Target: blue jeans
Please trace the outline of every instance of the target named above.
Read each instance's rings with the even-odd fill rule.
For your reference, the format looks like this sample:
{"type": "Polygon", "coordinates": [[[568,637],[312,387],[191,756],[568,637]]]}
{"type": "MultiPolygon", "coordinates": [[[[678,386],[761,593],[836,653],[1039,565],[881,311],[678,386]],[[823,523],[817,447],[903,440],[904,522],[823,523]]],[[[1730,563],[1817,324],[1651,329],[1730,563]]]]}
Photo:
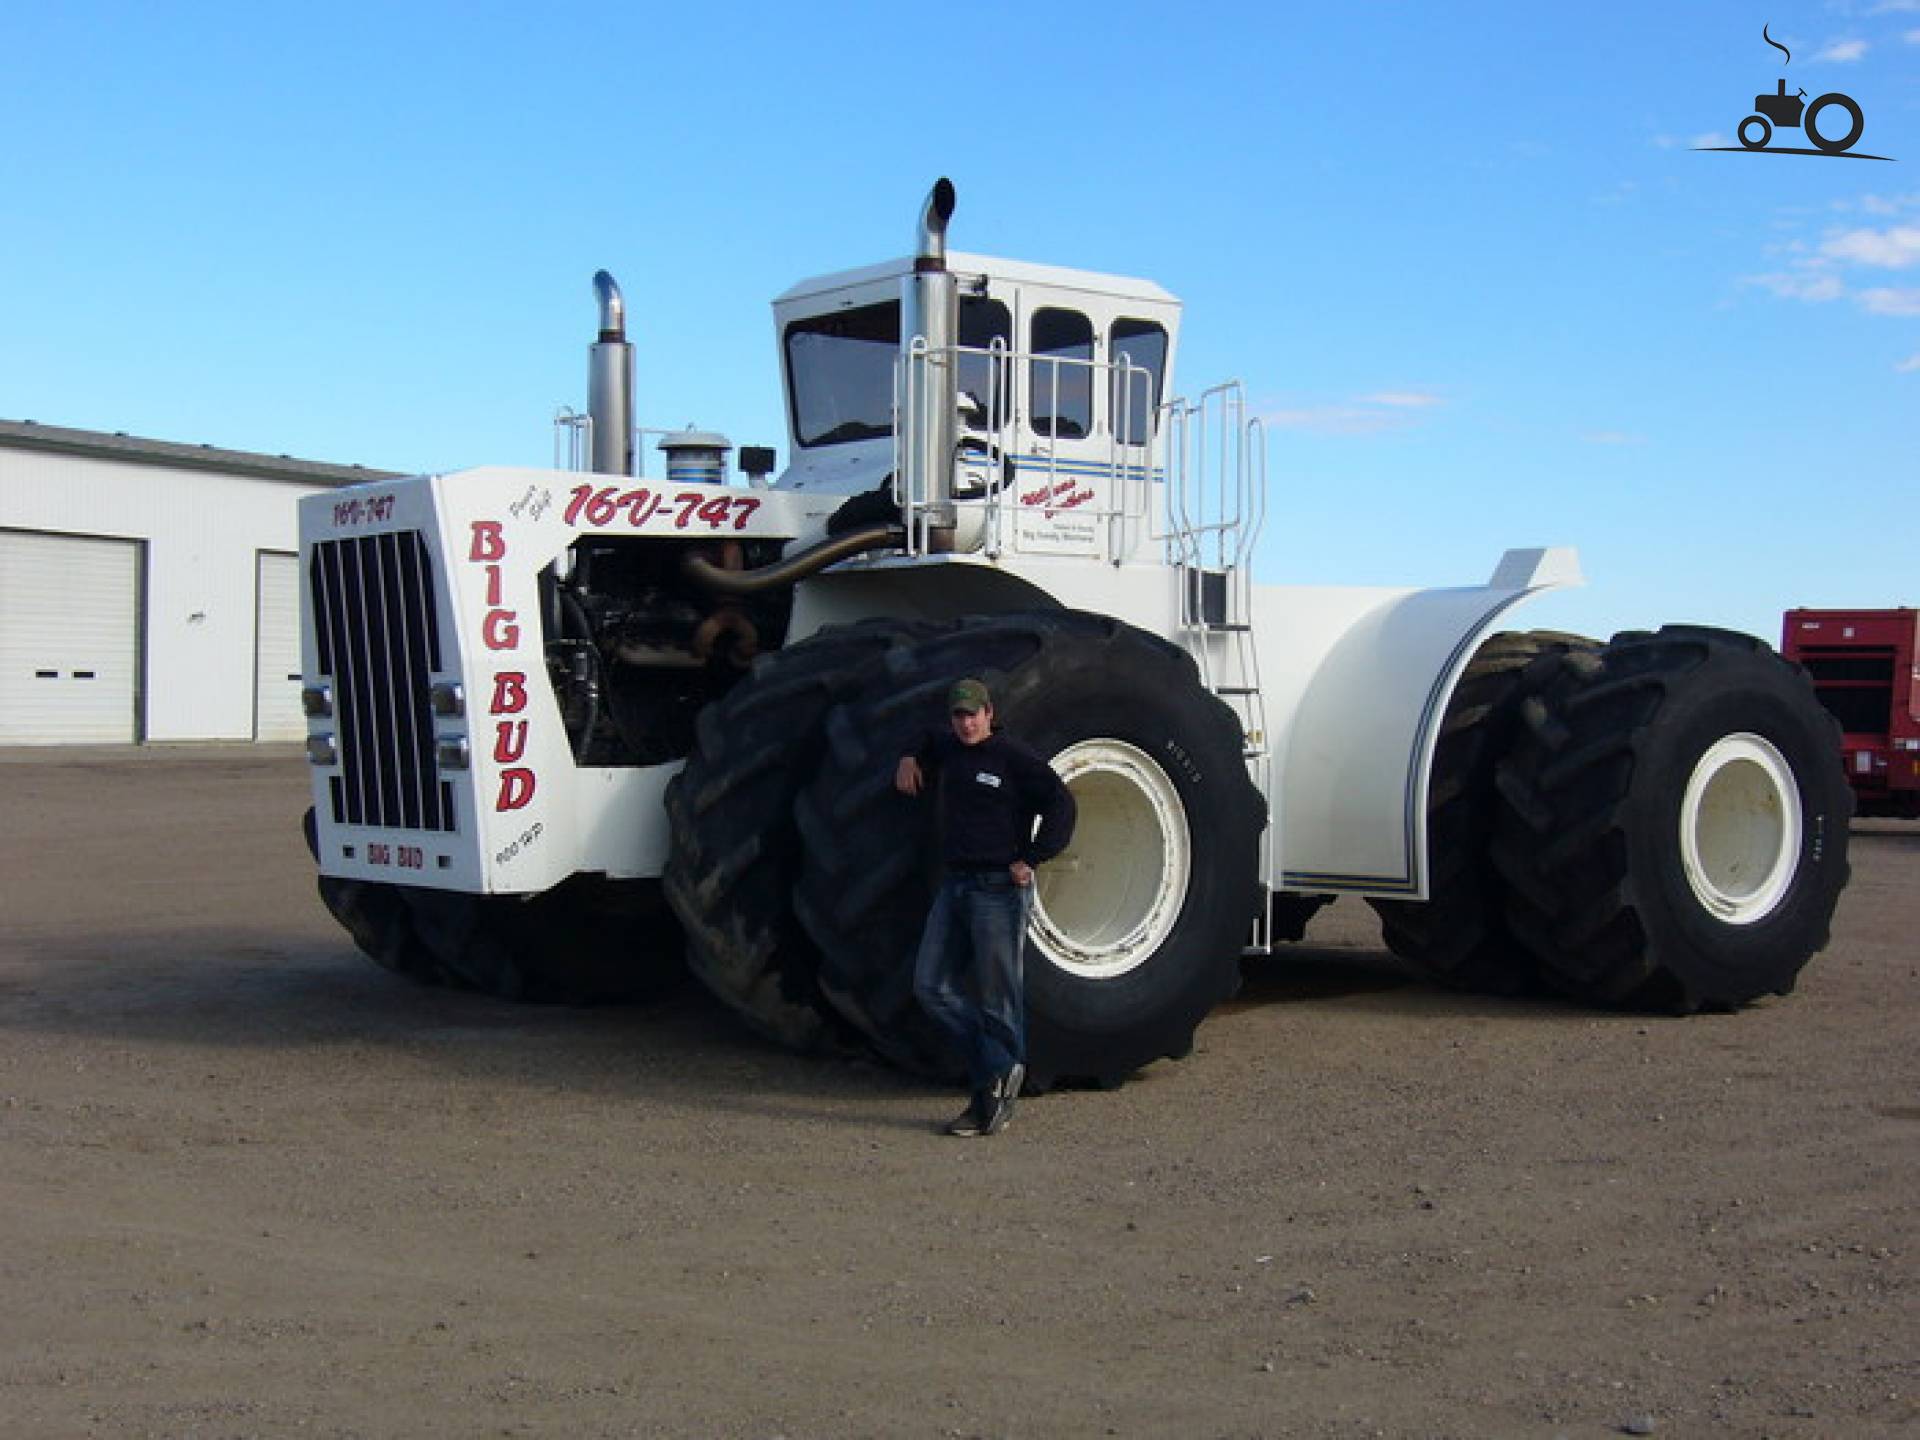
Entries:
{"type": "Polygon", "coordinates": [[[989,1091],[995,1079],[1025,1059],[1023,949],[1034,890],[1016,885],[1006,871],[949,873],[938,889],[926,923],[915,965],[915,998],[964,1058],[972,1091],[989,1091]]]}

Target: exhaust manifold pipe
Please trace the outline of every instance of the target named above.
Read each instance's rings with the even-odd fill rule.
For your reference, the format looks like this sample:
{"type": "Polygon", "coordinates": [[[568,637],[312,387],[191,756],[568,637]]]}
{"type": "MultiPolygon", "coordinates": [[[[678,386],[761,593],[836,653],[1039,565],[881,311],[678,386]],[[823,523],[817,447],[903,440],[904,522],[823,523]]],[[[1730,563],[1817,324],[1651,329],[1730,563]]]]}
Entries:
{"type": "Polygon", "coordinates": [[[871,550],[904,546],[906,536],[900,524],[875,523],[828,538],[775,562],[750,570],[727,569],[698,553],[690,553],[681,564],[681,573],[687,580],[708,592],[726,596],[748,595],[793,584],[837,562],[871,550]]]}

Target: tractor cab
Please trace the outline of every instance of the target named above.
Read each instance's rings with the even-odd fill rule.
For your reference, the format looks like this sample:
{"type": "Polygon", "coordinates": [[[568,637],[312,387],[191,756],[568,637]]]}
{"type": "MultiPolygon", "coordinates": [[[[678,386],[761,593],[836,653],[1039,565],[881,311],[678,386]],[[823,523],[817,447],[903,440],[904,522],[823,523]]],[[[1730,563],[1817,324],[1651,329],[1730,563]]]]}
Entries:
{"type": "Polygon", "coordinates": [[[901,333],[916,262],[911,257],[801,282],[774,301],[792,459],[775,484],[784,489],[842,494],[869,491],[905,469],[899,453],[922,391],[912,378],[918,362],[950,356],[955,422],[952,497],[959,504],[991,498],[1013,511],[1022,547],[1071,551],[1094,545],[1094,527],[1067,521],[1075,509],[1097,516],[1122,504],[1110,490],[1112,476],[1164,474],[1155,456],[1171,381],[1180,314],[1179,300],[1157,285],[1134,279],[964,254],[945,257],[958,294],[954,343],[933,357],[901,333]]]}

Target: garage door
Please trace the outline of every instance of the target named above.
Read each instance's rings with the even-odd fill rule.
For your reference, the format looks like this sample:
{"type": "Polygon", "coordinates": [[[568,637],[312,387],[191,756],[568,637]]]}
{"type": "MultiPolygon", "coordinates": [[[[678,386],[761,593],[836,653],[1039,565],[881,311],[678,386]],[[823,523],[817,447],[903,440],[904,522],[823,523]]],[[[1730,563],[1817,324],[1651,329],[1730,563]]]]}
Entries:
{"type": "Polygon", "coordinates": [[[301,670],[298,595],[298,558],[291,554],[261,551],[257,553],[255,689],[255,740],[305,740],[307,730],[300,702],[301,670]]]}
{"type": "Polygon", "coordinates": [[[0,744],[117,743],[137,740],[139,542],[0,530],[0,744]]]}

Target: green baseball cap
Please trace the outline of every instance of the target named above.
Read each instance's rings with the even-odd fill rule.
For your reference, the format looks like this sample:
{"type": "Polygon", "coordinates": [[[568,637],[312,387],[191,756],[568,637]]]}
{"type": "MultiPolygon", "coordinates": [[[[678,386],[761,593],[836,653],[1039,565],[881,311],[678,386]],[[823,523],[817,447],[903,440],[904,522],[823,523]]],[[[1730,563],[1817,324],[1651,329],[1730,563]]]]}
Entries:
{"type": "Polygon", "coordinates": [[[991,706],[991,697],[985,684],[973,678],[965,678],[955,683],[949,691],[948,704],[950,711],[977,712],[991,706]]]}

